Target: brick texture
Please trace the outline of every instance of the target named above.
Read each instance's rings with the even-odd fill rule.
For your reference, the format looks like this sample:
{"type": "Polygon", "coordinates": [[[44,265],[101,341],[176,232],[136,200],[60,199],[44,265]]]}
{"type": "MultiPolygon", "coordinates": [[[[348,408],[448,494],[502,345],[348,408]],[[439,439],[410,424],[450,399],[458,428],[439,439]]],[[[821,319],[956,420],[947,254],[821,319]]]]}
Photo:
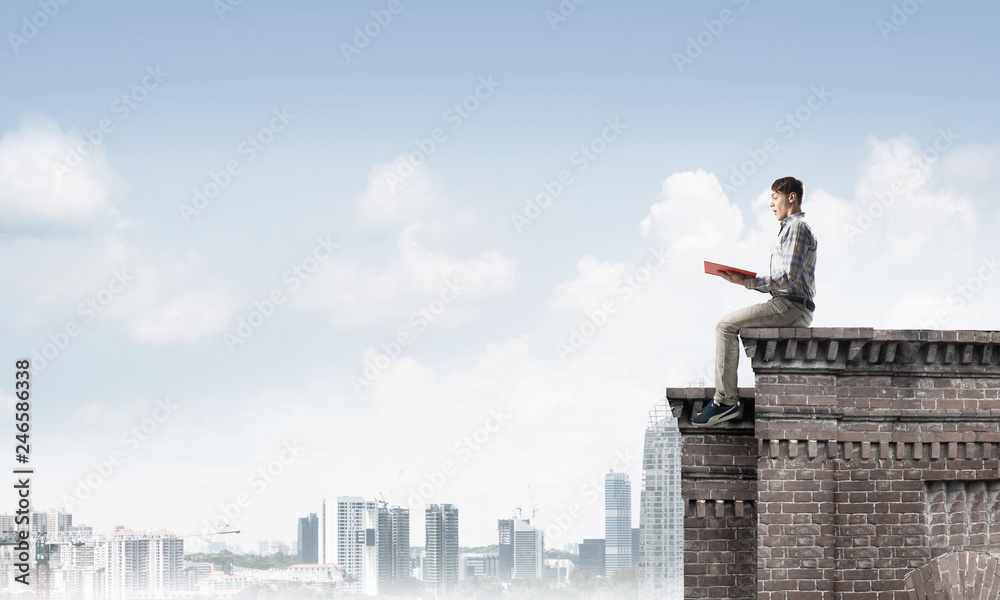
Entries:
{"type": "MultiPolygon", "coordinates": [[[[772,600],[899,600],[920,597],[914,586],[946,568],[954,580],[963,565],[977,565],[982,553],[1000,551],[1000,331],[889,331],[853,328],[747,329],[741,335],[755,372],[755,390],[740,390],[748,402],[742,420],[707,430],[690,427],[689,417],[715,390],[667,390],[683,433],[683,496],[688,504],[685,522],[685,597],[772,600]]],[[[970,580],[970,585],[990,586],[992,582],[970,580]]]]}
{"type": "Polygon", "coordinates": [[[753,424],[753,389],[740,389],[743,417],[711,428],[695,428],[690,423],[691,416],[714,396],[713,388],[675,388],[667,390],[667,396],[683,436],[682,457],[682,496],[686,503],[684,525],[685,597],[703,599],[751,598],[756,590],[757,517],[755,507],[757,492],[756,476],[758,459],[753,424]]]}

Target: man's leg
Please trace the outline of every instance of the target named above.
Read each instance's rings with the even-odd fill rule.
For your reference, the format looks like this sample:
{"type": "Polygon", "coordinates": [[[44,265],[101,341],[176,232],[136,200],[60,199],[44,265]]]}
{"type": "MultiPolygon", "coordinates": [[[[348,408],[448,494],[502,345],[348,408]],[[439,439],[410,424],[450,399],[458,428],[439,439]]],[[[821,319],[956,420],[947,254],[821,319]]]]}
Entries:
{"type": "Polygon", "coordinates": [[[738,403],[737,372],[740,348],[739,339],[739,331],[745,327],[804,327],[810,325],[812,318],[812,313],[800,305],[780,298],[773,298],[766,302],[741,309],[726,315],[719,320],[716,327],[716,391],[714,399],[717,404],[734,405],[738,403]]]}

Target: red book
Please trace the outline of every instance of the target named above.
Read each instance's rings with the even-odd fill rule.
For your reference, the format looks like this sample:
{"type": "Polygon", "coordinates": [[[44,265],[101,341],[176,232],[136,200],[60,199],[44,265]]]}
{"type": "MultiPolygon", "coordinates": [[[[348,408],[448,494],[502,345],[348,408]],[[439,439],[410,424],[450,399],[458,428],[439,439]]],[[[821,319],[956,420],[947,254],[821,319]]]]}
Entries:
{"type": "Polygon", "coordinates": [[[756,273],[749,271],[733,267],[707,261],[704,262],[705,269],[705,273],[712,275],[716,275],[720,276],[725,272],[729,271],[739,273],[749,277],[756,277],[756,273]]]}

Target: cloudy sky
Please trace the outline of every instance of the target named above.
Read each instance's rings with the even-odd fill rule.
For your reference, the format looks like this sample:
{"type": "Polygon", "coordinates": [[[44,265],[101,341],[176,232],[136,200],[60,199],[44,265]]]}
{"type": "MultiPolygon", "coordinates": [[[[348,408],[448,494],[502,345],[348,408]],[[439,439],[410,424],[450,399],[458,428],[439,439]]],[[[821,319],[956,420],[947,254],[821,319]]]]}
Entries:
{"type": "MultiPolygon", "coordinates": [[[[790,174],[805,181],[805,209],[819,240],[816,326],[1000,329],[997,249],[1000,124],[996,116],[999,6],[988,2],[855,1],[832,3],[743,0],[617,3],[595,0],[281,2],[189,0],[151,3],[13,0],[0,9],[6,44],[0,51],[0,362],[0,419],[14,422],[14,361],[32,359],[31,460],[36,508],[69,507],[75,520],[101,529],[229,520],[249,547],[261,539],[294,540],[295,520],[340,494],[378,497],[419,510],[428,502],[458,504],[463,546],[495,543],[496,522],[520,506],[549,531],[549,547],[603,534],[602,474],[613,467],[632,476],[634,523],[638,526],[641,445],[648,412],[667,387],[712,380],[715,320],[727,312],[766,298],[702,273],[703,259],[764,271],[777,225],[767,206],[771,181],[790,174]]],[[[5,485],[0,512],[13,510],[15,498],[5,485]]],[[[412,541],[423,543],[422,517],[415,514],[412,541]]],[[[8,439],[3,462],[14,466],[13,440],[8,439]]],[[[753,380],[743,363],[741,386],[753,380]]]]}

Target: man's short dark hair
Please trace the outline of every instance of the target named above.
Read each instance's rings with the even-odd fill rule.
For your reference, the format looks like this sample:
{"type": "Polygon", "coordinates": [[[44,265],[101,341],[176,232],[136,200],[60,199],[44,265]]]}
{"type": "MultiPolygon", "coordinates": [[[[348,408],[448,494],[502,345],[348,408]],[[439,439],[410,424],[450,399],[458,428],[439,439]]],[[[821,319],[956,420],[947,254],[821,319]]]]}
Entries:
{"type": "Polygon", "coordinates": [[[785,177],[775,180],[771,187],[772,191],[787,195],[792,193],[796,193],[799,200],[801,202],[803,195],[803,185],[801,181],[793,177],[785,177]]]}

